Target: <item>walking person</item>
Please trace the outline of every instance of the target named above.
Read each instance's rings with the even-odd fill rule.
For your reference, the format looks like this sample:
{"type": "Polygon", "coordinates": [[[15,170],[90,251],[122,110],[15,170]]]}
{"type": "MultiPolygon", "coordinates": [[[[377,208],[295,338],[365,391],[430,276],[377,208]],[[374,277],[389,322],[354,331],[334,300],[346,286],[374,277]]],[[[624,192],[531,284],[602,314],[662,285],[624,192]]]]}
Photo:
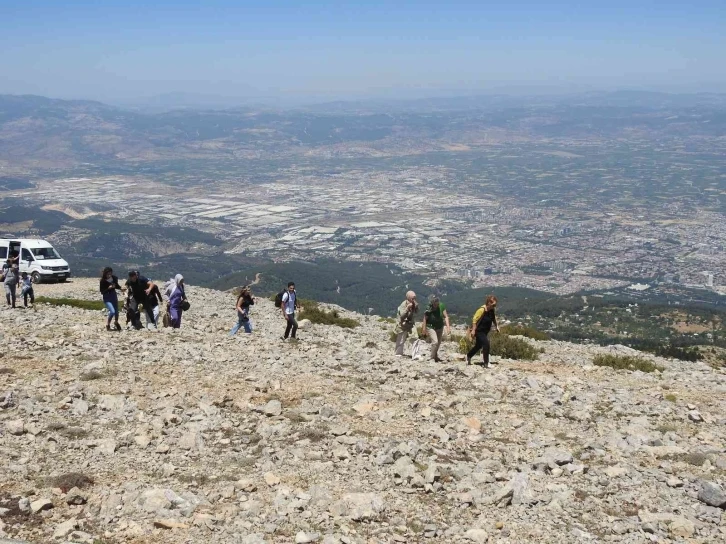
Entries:
{"type": "Polygon", "coordinates": [[[439,298],[435,296],[424,313],[422,328],[424,335],[428,334],[431,344],[431,358],[436,362],[441,362],[438,353],[445,331],[446,335],[450,334],[450,324],[449,317],[444,304],[440,302],[439,298]]]}
{"type": "Polygon", "coordinates": [[[155,285],[152,281],[141,275],[138,270],[131,270],[128,274],[128,279],[125,286],[130,290],[137,307],[142,304],[147,315],[147,322],[152,321],[156,323],[154,316],[153,309],[148,300],[155,285]]]}
{"type": "Polygon", "coordinates": [[[160,313],[160,305],[163,301],[162,295],[158,286],[154,284],[149,295],[148,295],[144,304],[146,320],[146,325],[147,329],[157,329],[159,313],[160,313]]]}
{"type": "Polygon", "coordinates": [[[170,316],[171,328],[180,329],[183,311],[189,308],[189,304],[186,297],[185,292],[184,279],[181,274],[176,274],[174,278],[174,284],[169,297],[168,310],[170,316]]]}
{"type": "Polygon", "coordinates": [[[416,300],[416,293],[409,290],[406,294],[406,299],[399,306],[397,311],[398,321],[394,331],[396,335],[396,347],[395,352],[396,356],[403,356],[405,343],[409,335],[413,330],[415,325],[415,315],[418,310],[418,304],[416,300]]]}
{"type": "Polygon", "coordinates": [[[297,298],[294,281],[288,283],[287,291],[282,295],[281,302],[281,308],[283,317],[286,321],[286,328],[282,340],[285,341],[289,338],[296,339],[296,333],[298,328],[298,324],[295,318],[295,314],[297,307],[297,298]]]}
{"type": "Polygon", "coordinates": [[[9,265],[5,273],[5,277],[3,282],[8,306],[12,308],[16,308],[16,289],[19,282],[18,267],[16,264],[9,264],[9,265]]]}
{"type": "Polygon", "coordinates": [[[488,295],[484,305],[478,309],[473,318],[470,334],[474,336],[475,342],[474,347],[467,353],[467,365],[472,364],[472,359],[481,349],[483,359],[482,364],[485,368],[489,366],[490,350],[490,343],[488,335],[493,325],[495,328],[496,332],[500,332],[495,313],[495,309],[497,305],[497,298],[493,295],[488,295]]]}
{"type": "Polygon", "coordinates": [[[118,282],[118,277],[114,275],[111,267],[105,267],[102,272],[101,276],[99,289],[102,295],[104,304],[108,311],[106,330],[110,331],[112,319],[114,323],[115,330],[121,331],[121,326],[118,321],[119,317],[117,289],[125,293],[126,289],[121,287],[118,282]]]}
{"type": "Polygon", "coordinates": [[[252,334],[253,326],[249,316],[250,306],[254,305],[255,301],[251,293],[251,288],[248,286],[242,290],[237,299],[236,308],[238,319],[238,321],[232,329],[229,335],[231,337],[237,333],[242,326],[247,334],[252,334]]]}
{"type": "Polygon", "coordinates": [[[23,272],[21,276],[21,281],[22,285],[21,290],[21,294],[23,295],[24,307],[27,308],[28,306],[28,299],[30,299],[31,305],[34,305],[34,292],[33,288],[32,279],[27,273],[28,272],[23,272]]]}

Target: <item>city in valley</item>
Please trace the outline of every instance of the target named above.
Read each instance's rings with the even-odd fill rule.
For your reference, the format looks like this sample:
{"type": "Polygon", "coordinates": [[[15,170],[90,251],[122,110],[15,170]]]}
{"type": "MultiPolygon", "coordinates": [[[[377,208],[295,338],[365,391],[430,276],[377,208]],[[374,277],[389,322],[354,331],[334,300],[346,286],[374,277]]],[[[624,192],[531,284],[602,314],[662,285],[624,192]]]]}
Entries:
{"type": "MultiPolygon", "coordinates": [[[[223,251],[286,261],[326,258],[390,263],[440,279],[471,279],[476,286],[513,285],[561,294],[626,286],[642,290],[651,279],[718,290],[726,276],[726,219],[714,211],[686,208],[678,203],[620,209],[585,209],[559,199],[534,204],[503,196],[469,195],[447,179],[447,169],[431,167],[390,173],[351,172],[347,175],[319,177],[291,172],[286,180],[261,184],[239,180],[172,190],[145,177],[62,178],[39,183],[37,189],[12,192],[9,196],[42,203],[45,208],[97,216],[109,220],[190,228],[213,234],[225,243],[223,251]]],[[[69,226],[50,236],[52,242],[68,247],[81,233],[69,226]]]]}
{"type": "Polygon", "coordinates": [[[155,115],[104,109],[96,103],[50,102],[67,113],[68,125],[62,130],[39,109],[32,124],[26,117],[1,125],[5,146],[0,154],[5,190],[0,193],[3,205],[28,206],[28,215],[1,222],[2,231],[16,235],[34,219],[32,209],[64,212],[68,221],[45,235],[71,257],[113,256],[94,235],[100,224],[127,235],[121,246],[142,226],[149,229],[124,256],[204,253],[211,258],[236,255],[290,262],[324,259],[392,264],[435,280],[465,280],[473,286],[520,286],[557,294],[624,289],[636,294],[656,286],[681,286],[722,293],[726,282],[726,156],[719,113],[726,108],[719,95],[677,108],[667,96],[649,106],[601,107],[613,96],[590,97],[591,105],[552,103],[526,109],[486,103],[459,108],[446,103],[430,111],[391,106],[383,112],[356,105],[335,113],[315,111],[261,112],[177,112],[155,115]],[[52,145],[60,129],[73,146],[52,145]]]}

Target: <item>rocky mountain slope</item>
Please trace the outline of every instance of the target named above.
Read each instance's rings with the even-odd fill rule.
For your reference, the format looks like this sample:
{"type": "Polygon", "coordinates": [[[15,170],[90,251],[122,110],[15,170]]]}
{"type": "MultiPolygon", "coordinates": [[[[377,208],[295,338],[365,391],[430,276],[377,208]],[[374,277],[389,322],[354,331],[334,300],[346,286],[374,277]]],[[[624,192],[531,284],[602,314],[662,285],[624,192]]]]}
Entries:
{"type": "MultiPolygon", "coordinates": [[[[592,366],[593,354],[631,350],[537,341],[544,352],[537,362],[499,361],[489,369],[465,366],[451,343],[444,346],[445,365],[394,357],[389,335],[391,325],[374,316],[355,316],[362,326],[349,330],[313,324],[301,330],[299,343],[281,343],[282,320],[270,301],[260,300],[253,310],[254,335],[226,336],[235,319],[232,294],[189,287],[192,309],[185,315],[182,330],[105,332],[101,312],[45,305],[32,310],[0,310],[0,477],[0,541],[105,543],[218,543],[561,542],[722,542],[726,540],[726,415],[726,375],[703,364],[657,359],[664,370],[649,374],[592,366]]],[[[36,286],[36,295],[97,299],[97,280],[76,280],[68,284],[36,286]]]]}

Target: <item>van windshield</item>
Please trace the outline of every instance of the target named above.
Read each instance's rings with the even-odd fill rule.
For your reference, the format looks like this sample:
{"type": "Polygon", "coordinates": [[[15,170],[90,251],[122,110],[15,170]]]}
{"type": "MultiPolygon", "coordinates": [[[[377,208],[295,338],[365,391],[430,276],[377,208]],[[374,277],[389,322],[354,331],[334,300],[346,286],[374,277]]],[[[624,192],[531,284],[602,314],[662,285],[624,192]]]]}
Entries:
{"type": "Polygon", "coordinates": [[[60,259],[59,255],[53,247],[42,247],[38,248],[31,249],[36,259],[40,260],[53,259],[60,259]]]}

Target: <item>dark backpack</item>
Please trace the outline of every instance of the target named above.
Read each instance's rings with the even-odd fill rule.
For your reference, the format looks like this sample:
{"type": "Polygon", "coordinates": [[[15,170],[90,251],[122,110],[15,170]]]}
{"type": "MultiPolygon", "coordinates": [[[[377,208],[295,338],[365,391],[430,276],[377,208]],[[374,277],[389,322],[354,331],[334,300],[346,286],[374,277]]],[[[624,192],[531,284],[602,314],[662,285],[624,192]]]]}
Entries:
{"type": "Polygon", "coordinates": [[[287,289],[284,289],[278,293],[275,298],[274,304],[276,308],[282,308],[282,304],[283,304],[282,300],[284,295],[287,291],[287,289]]]}

